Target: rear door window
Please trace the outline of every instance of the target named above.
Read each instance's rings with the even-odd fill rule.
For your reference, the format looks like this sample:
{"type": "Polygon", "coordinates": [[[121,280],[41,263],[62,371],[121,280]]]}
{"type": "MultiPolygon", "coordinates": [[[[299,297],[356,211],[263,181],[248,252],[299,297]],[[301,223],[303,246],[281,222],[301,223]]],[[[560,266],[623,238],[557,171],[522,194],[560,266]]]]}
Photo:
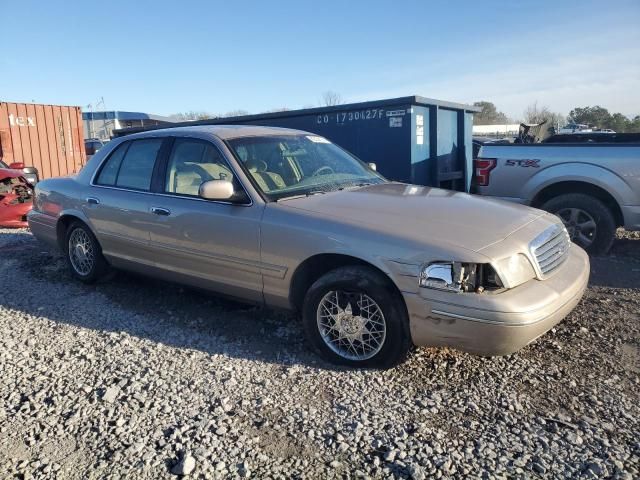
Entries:
{"type": "Polygon", "coordinates": [[[112,153],[103,166],[96,181],[97,185],[114,186],[145,191],[149,191],[154,167],[159,151],[163,142],[163,138],[152,138],[123,143],[112,153]]]}
{"type": "Polygon", "coordinates": [[[116,182],[117,187],[134,189],[138,190],[149,191],[155,162],[163,141],[160,137],[152,139],[139,140],[132,142],[123,159],[117,175],[116,182]]]}

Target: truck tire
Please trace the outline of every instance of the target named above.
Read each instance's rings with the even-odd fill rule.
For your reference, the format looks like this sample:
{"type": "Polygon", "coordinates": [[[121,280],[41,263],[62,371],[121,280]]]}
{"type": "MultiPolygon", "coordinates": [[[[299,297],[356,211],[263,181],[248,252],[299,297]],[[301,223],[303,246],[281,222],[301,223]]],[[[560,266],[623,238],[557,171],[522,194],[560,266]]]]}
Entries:
{"type": "Polygon", "coordinates": [[[608,252],[615,237],[616,225],[614,217],[610,209],[600,200],[590,195],[578,193],[571,193],[558,196],[551,199],[544,203],[541,208],[560,217],[567,229],[572,241],[586,250],[590,255],[602,255],[608,252]]]}
{"type": "Polygon", "coordinates": [[[307,291],[302,308],[304,329],[308,342],[322,357],[332,363],[351,367],[384,369],[392,367],[404,360],[411,346],[408,317],[402,297],[398,294],[384,275],[371,268],[362,266],[346,266],[330,271],[318,279],[307,291]]]}
{"type": "Polygon", "coordinates": [[[85,283],[90,284],[95,282],[104,276],[109,271],[109,266],[102,253],[101,247],[91,230],[82,221],[74,221],[69,226],[66,232],[65,239],[65,258],[71,274],[77,279],[85,283]]]}

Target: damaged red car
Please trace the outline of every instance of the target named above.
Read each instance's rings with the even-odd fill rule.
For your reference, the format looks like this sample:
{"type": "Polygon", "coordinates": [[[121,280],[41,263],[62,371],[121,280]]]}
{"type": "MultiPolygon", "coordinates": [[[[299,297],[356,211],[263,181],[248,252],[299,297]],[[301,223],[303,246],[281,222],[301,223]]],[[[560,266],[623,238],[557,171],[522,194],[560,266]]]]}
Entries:
{"type": "Polygon", "coordinates": [[[23,171],[8,168],[8,166],[0,161],[0,227],[7,227],[24,228],[28,227],[26,216],[32,207],[33,197],[33,187],[23,175],[23,171]]]}

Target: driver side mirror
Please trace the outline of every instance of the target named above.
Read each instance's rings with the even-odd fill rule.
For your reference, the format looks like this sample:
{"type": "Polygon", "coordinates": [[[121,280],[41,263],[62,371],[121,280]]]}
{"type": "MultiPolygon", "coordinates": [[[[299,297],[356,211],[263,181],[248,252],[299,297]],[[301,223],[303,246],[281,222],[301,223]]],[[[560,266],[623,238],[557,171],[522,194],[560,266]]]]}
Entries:
{"type": "Polygon", "coordinates": [[[234,191],[233,182],[226,180],[210,180],[201,184],[199,188],[199,197],[210,200],[217,200],[221,201],[230,200],[234,195],[234,191]]]}
{"type": "Polygon", "coordinates": [[[368,163],[369,168],[374,171],[377,171],[377,165],[375,163],[371,162],[372,163],[368,163]]]}

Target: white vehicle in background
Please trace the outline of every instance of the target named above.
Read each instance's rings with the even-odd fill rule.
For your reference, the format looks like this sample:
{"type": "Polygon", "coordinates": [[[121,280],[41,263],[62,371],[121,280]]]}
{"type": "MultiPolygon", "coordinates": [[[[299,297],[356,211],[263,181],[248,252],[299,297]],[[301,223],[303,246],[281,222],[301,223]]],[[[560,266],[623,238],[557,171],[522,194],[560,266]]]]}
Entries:
{"type": "Polygon", "coordinates": [[[561,134],[589,133],[593,132],[592,128],[585,124],[569,123],[559,129],[558,133],[561,134]]]}

